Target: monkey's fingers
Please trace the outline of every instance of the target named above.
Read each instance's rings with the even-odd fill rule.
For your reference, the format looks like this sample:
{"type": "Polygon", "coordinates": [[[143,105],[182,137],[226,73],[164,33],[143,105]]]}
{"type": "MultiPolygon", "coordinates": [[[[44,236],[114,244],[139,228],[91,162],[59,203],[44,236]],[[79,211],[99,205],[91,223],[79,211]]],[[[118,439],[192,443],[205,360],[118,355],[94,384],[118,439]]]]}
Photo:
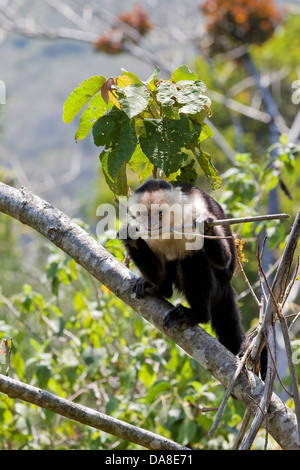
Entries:
{"type": "Polygon", "coordinates": [[[135,281],[134,282],[133,287],[133,291],[138,299],[143,298],[144,298],[146,294],[154,294],[158,293],[159,289],[158,287],[152,284],[148,281],[142,277],[141,277],[135,281]]]}
{"type": "Polygon", "coordinates": [[[163,326],[167,328],[173,327],[175,324],[184,322],[189,323],[189,324],[194,323],[189,316],[190,309],[185,307],[180,304],[175,307],[167,312],[165,315],[163,322],[163,326]]]}

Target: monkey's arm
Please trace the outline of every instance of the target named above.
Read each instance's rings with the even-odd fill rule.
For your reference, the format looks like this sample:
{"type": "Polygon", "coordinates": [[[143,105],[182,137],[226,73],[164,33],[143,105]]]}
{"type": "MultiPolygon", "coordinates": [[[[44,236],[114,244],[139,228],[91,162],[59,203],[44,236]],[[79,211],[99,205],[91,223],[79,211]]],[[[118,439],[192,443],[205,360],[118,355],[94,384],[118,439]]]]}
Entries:
{"type": "Polygon", "coordinates": [[[132,239],[128,234],[127,227],[124,227],[118,234],[122,241],[126,249],[127,254],[137,267],[143,276],[138,279],[133,287],[133,289],[138,297],[142,297],[147,293],[154,294],[158,293],[166,297],[170,297],[172,293],[172,283],[169,283],[166,277],[166,272],[165,267],[149,247],[145,241],[141,238],[132,239]],[[127,236],[125,233],[126,229],[127,236]]]}
{"type": "Polygon", "coordinates": [[[205,238],[204,241],[203,249],[205,253],[211,264],[220,269],[225,269],[236,262],[233,258],[233,252],[234,246],[233,239],[221,237],[231,237],[232,235],[231,231],[229,227],[209,226],[209,222],[215,219],[210,217],[205,220],[204,225],[204,235],[220,237],[220,238],[213,239],[205,238]]]}

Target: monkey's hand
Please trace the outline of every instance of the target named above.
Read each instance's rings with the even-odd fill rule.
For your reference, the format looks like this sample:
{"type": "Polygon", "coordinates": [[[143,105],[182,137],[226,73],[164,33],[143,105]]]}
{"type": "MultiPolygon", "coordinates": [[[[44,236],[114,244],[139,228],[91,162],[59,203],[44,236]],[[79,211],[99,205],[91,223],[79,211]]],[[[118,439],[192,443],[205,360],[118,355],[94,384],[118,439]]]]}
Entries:
{"type": "Polygon", "coordinates": [[[121,241],[125,241],[130,244],[134,246],[136,244],[136,240],[138,237],[138,231],[136,226],[131,224],[127,224],[127,225],[121,227],[117,234],[117,238],[121,240],[121,241]]]}
{"type": "Polygon", "coordinates": [[[157,294],[159,291],[159,286],[152,284],[144,278],[142,276],[135,281],[134,280],[133,288],[133,292],[135,293],[137,298],[143,298],[148,294],[157,294]]]}
{"type": "Polygon", "coordinates": [[[208,235],[213,235],[214,227],[209,224],[214,220],[212,217],[205,218],[207,219],[200,218],[193,220],[193,225],[201,234],[208,235]]]}
{"type": "Polygon", "coordinates": [[[180,304],[179,304],[167,312],[163,320],[163,326],[167,328],[173,327],[175,324],[180,323],[186,323],[191,326],[196,324],[200,322],[195,318],[194,312],[189,308],[185,307],[180,304]]]}
{"type": "Polygon", "coordinates": [[[208,218],[204,220],[204,234],[207,235],[213,235],[214,229],[214,227],[209,224],[215,219],[208,217],[208,218]]]}

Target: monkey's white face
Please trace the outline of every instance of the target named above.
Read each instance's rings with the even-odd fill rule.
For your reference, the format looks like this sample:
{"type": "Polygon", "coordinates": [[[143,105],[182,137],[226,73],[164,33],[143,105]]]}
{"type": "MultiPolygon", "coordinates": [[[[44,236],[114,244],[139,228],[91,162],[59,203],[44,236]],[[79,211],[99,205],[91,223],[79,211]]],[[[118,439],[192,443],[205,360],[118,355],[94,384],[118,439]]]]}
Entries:
{"type": "Polygon", "coordinates": [[[145,239],[179,239],[186,238],[187,235],[195,235],[195,229],[192,222],[201,215],[207,215],[207,211],[203,201],[192,195],[187,196],[178,188],[173,188],[169,190],[160,189],[155,191],[140,193],[136,193],[131,197],[129,208],[131,214],[132,214],[139,229],[140,236],[145,239]]]}
{"type": "Polygon", "coordinates": [[[129,208],[131,213],[135,218],[136,223],[140,225],[141,231],[149,232],[153,235],[170,232],[174,226],[182,226],[184,221],[183,219],[182,202],[180,198],[180,193],[177,189],[171,191],[162,189],[152,192],[147,192],[139,194],[134,194],[131,199],[129,208]]]}

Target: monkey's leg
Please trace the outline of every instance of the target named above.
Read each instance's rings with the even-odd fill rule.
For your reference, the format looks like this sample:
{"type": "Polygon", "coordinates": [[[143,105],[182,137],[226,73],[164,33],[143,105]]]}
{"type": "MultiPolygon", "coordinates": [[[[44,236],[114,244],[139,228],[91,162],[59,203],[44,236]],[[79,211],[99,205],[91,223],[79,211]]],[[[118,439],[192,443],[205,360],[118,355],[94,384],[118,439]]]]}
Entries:
{"type": "Polygon", "coordinates": [[[168,265],[163,266],[161,262],[151,250],[144,240],[140,239],[133,241],[127,241],[126,246],[127,252],[134,263],[138,268],[143,276],[134,282],[133,289],[139,299],[148,294],[159,294],[169,298],[172,294],[172,271],[168,265]]]}
{"type": "Polygon", "coordinates": [[[198,252],[192,257],[189,256],[182,260],[178,264],[178,273],[176,281],[176,287],[184,293],[186,299],[190,306],[190,308],[179,305],[168,311],[164,319],[164,326],[169,327],[173,326],[176,322],[185,322],[190,324],[207,323],[210,321],[210,312],[211,296],[213,293],[213,288],[214,280],[206,258],[202,253],[198,252]]]}

